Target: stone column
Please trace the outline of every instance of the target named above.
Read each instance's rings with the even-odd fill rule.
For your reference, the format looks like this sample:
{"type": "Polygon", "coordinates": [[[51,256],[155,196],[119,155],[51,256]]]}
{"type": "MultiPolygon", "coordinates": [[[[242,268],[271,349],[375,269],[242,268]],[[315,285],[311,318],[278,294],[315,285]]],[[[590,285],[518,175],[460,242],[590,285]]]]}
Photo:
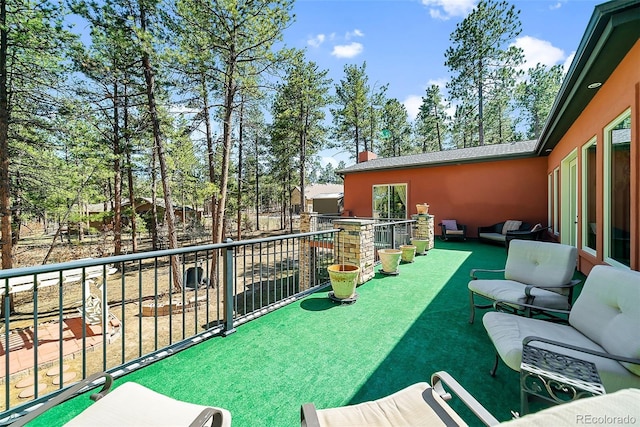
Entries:
{"type": "Polygon", "coordinates": [[[434,226],[435,218],[433,215],[423,214],[419,214],[417,215],[412,215],[412,219],[417,219],[417,225],[416,232],[414,237],[420,239],[425,239],[429,241],[427,246],[427,250],[434,248],[434,226]]]}
{"type": "MultiPolygon", "coordinates": [[[[299,290],[302,291],[310,289],[315,281],[312,275],[316,273],[314,271],[314,266],[317,260],[315,258],[316,251],[309,240],[305,239],[300,239],[299,244],[299,290]]],[[[317,213],[313,212],[302,212],[300,215],[300,232],[303,233],[315,231],[315,226],[317,218],[317,213]]]]}
{"type": "Polygon", "coordinates": [[[360,219],[338,219],[333,222],[334,229],[341,229],[341,231],[334,236],[334,243],[335,263],[345,263],[354,264],[360,267],[360,276],[358,282],[359,285],[373,278],[375,274],[374,269],[374,227],[375,221],[360,219]]]}

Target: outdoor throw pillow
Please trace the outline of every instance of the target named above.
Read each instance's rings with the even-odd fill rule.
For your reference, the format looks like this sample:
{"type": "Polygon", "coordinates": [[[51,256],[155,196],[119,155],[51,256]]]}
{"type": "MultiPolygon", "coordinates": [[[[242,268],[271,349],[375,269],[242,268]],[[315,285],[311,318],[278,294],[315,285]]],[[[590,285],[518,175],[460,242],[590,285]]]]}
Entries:
{"type": "Polygon", "coordinates": [[[446,227],[447,230],[457,230],[457,224],[456,220],[442,220],[442,225],[446,227]]]}
{"type": "Polygon", "coordinates": [[[504,224],[502,231],[503,236],[504,235],[509,231],[513,231],[518,230],[522,223],[522,221],[511,220],[507,220],[504,224]]]}

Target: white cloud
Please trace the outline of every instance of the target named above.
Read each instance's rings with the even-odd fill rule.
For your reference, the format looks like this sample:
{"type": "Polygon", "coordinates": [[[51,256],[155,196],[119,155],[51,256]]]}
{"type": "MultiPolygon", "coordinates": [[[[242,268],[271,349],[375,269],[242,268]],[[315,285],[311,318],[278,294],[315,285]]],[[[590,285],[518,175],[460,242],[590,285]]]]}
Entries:
{"type": "Polygon", "coordinates": [[[539,63],[549,67],[565,61],[565,54],[563,50],[552,45],[550,42],[529,36],[523,36],[516,39],[515,45],[523,50],[525,61],[521,68],[524,69],[533,68],[539,63]]]}
{"type": "Polygon", "coordinates": [[[345,38],[347,40],[351,39],[353,37],[364,37],[364,33],[361,30],[357,29],[352,30],[354,31],[348,32],[346,33],[345,38]]]}
{"type": "Polygon", "coordinates": [[[347,45],[337,45],[333,47],[332,55],[338,58],[352,58],[360,54],[363,50],[363,46],[361,43],[353,42],[347,45]]]}
{"type": "Polygon", "coordinates": [[[436,19],[446,20],[452,17],[464,17],[468,15],[475,6],[475,0],[422,0],[422,4],[429,7],[430,15],[436,19]]]}
{"type": "Polygon", "coordinates": [[[307,44],[315,48],[319,47],[325,40],[326,36],[323,34],[319,34],[307,40],[307,44]]]}
{"type": "Polygon", "coordinates": [[[422,96],[418,95],[409,95],[403,102],[408,114],[410,120],[415,120],[419,111],[419,109],[422,104],[422,96]]]}
{"type": "Polygon", "coordinates": [[[322,167],[326,167],[328,163],[329,164],[333,164],[332,165],[335,169],[338,165],[338,163],[339,163],[337,159],[333,157],[326,157],[324,156],[320,158],[320,163],[322,167]]]}
{"type": "Polygon", "coordinates": [[[556,3],[549,6],[550,11],[551,10],[554,10],[559,9],[562,5],[561,1],[556,3]]]}
{"type": "Polygon", "coordinates": [[[565,60],[563,64],[563,72],[566,74],[568,71],[575,56],[576,51],[573,51],[565,60]]]}
{"type": "Polygon", "coordinates": [[[447,78],[440,78],[438,79],[432,79],[428,81],[427,86],[428,87],[434,85],[438,86],[441,92],[445,91],[448,80],[447,78]]]}

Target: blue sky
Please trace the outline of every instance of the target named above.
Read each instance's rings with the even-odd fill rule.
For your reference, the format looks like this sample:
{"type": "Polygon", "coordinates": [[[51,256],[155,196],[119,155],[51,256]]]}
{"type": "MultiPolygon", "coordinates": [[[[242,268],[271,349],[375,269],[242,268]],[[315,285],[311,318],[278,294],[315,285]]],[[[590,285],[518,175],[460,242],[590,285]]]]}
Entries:
{"type": "MultiPolygon", "coordinates": [[[[449,38],[455,27],[472,9],[478,1],[472,0],[297,0],[294,9],[296,20],[285,33],[285,44],[307,50],[307,59],[316,62],[322,69],[326,69],[336,85],[342,78],[345,64],[361,65],[365,60],[371,86],[388,84],[387,96],[396,98],[406,106],[410,119],[414,118],[426,88],[432,84],[438,84],[444,90],[450,74],[444,64],[444,52],[450,44],[449,38]]],[[[515,43],[524,50],[527,66],[533,67],[539,62],[549,65],[562,64],[568,67],[579,44],[595,6],[603,1],[579,0],[529,0],[509,2],[521,11],[522,32],[515,43]]],[[[323,162],[341,160],[351,163],[345,155],[334,151],[322,151],[323,162]]]]}

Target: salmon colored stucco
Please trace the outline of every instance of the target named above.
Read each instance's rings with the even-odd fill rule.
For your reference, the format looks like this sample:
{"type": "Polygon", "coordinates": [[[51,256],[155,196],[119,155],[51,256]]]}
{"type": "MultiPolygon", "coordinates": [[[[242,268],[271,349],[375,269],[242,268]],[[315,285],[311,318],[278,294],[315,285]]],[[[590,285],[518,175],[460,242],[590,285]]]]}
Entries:
{"type": "MultiPolygon", "coordinates": [[[[560,167],[563,161],[575,154],[577,158],[578,174],[578,189],[584,189],[585,185],[582,181],[583,172],[582,146],[595,137],[597,143],[604,141],[604,128],[626,111],[631,109],[631,151],[630,172],[631,192],[630,196],[631,224],[631,269],[640,270],[640,205],[640,151],[639,147],[640,135],[639,125],[640,121],[640,42],[638,40],[609,78],[598,90],[596,95],[560,141],[548,158],[547,174],[560,167]]],[[[578,233],[579,262],[581,271],[588,273],[594,265],[604,263],[604,249],[603,234],[605,189],[604,188],[604,150],[598,149],[596,154],[597,160],[596,185],[597,247],[595,256],[584,249],[581,233],[578,233]]],[[[578,206],[582,206],[583,191],[578,191],[578,206]]],[[[578,224],[582,223],[582,211],[578,209],[578,224]]]]}
{"type": "Polygon", "coordinates": [[[345,174],[344,210],[354,216],[368,217],[372,216],[372,189],[374,185],[387,184],[407,184],[407,197],[408,215],[417,214],[416,203],[429,203],[429,213],[435,216],[435,224],[444,219],[456,219],[458,223],[467,225],[468,237],[477,237],[477,227],[485,226],[511,219],[547,225],[547,203],[546,158],[537,158],[506,160],[490,162],[366,172],[345,174]]]}

